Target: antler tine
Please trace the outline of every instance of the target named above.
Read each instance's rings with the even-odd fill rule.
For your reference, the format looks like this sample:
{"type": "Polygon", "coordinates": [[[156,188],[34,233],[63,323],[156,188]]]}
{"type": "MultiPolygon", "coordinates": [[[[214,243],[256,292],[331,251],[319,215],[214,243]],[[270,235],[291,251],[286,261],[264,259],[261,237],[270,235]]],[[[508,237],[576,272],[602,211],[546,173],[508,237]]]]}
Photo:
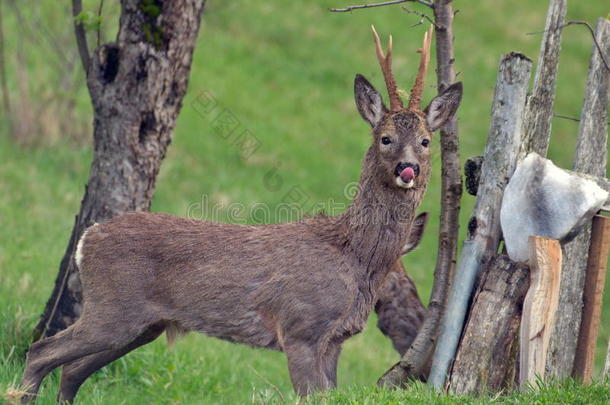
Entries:
{"type": "Polygon", "coordinates": [[[421,102],[424,86],[424,80],[428,67],[430,56],[430,51],[432,35],[432,24],[426,33],[425,33],[423,41],[422,48],[417,51],[421,53],[420,63],[417,76],[413,87],[410,94],[408,109],[420,111],[421,106],[421,102]]]}
{"type": "Polygon", "coordinates": [[[392,72],[391,67],[392,45],[392,36],[389,37],[387,52],[385,55],[381,46],[381,42],[374,26],[371,26],[375,42],[377,56],[385,81],[390,101],[390,111],[400,111],[403,107],[402,101],[398,93],[396,84],[392,72]]]}

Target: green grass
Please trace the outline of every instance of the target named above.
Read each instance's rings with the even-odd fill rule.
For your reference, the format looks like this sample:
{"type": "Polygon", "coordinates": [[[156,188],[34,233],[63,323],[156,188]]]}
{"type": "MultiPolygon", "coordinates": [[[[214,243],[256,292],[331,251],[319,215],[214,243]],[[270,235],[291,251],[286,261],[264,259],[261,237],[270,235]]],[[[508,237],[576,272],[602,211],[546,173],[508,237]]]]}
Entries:
{"type": "MultiPolygon", "coordinates": [[[[272,212],[296,186],[308,198],[301,203],[304,212],[310,212],[317,203],[347,203],[344,188],[358,179],[361,159],[370,141],[368,126],[360,118],[353,103],[352,84],[354,73],[363,73],[381,90],[384,85],[375,60],[369,26],[374,23],[382,35],[394,34],[394,67],[400,87],[410,88],[419,57],[415,52],[425,27],[407,27],[418,20],[395,6],[345,14],[328,14],[327,7],[351,4],[347,1],[235,2],[210,1],[204,15],[188,91],[171,146],[159,176],[152,210],[224,220],[262,222],[245,214],[235,217],[228,212],[228,203],[240,203],[249,208],[253,202],[268,204],[272,212]],[[244,160],[234,142],[217,134],[208,118],[197,113],[197,100],[205,91],[211,94],[240,121],[240,129],[249,130],[261,144],[250,158],[244,160]],[[203,199],[221,206],[217,215],[196,210],[203,199]],[[269,175],[282,181],[276,188],[268,186],[269,175]]],[[[91,149],[59,138],[28,149],[11,142],[4,127],[0,134],[0,393],[19,380],[30,333],[49,295],[83,193],[91,157],[91,149]]],[[[294,402],[283,355],[236,345],[192,334],[168,351],[162,339],[137,351],[96,374],[82,389],[78,397],[81,404],[183,403],[224,404],[294,402]]],[[[524,34],[543,29],[547,2],[455,2],[460,11],[455,21],[456,65],[466,90],[459,114],[462,159],[482,153],[489,123],[489,111],[499,56],[515,49],[537,59],[540,36],[524,34]]],[[[378,378],[398,357],[371,319],[365,332],[346,343],[339,367],[339,389],[312,399],[311,403],[375,404],[380,403],[605,403],[610,399],[608,382],[586,387],[570,382],[551,384],[536,390],[489,399],[473,399],[438,396],[419,385],[405,391],[378,390],[372,386],[378,378]]],[[[555,112],[571,116],[579,116],[591,48],[589,34],[581,27],[570,27],[565,31],[555,112]]],[[[407,257],[406,264],[426,302],[429,295],[435,259],[440,179],[438,143],[435,139],[435,171],[421,209],[433,214],[421,247],[407,257]]],[[[576,139],[577,123],[554,119],[550,157],[561,166],[570,167],[576,139]]],[[[593,21],[610,11],[604,2],[571,2],[567,19],[593,21]]],[[[600,368],[610,332],[610,299],[605,299],[596,367],[600,368]]],[[[29,52],[28,63],[30,78],[50,78],[44,56],[29,52]]],[[[58,387],[56,373],[44,384],[40,403],[52,403],[58,387]]],[[[8,51],[16,49],[15,20],[7,11],[5,25],[8,51]]],[[[79,110],[85,121],[91,113],[84,88],[80,87],[79,110]]],[[[474,199],[465,194],[462,205],[462,224],[468,219],[474,199]]],[[[53,7],[47,0],[42,10],[45,14],[53,7]]],[[[273,215],[263,222],[275,222],[282,218],[273,215]]],[[[432,86],[426,89],[427,100],[434,94],[432,86]]],[[[18,87],[12,75],[11,90],[18,87]]],[[[75,46],[69,37],[64,46],[75,46]]]]}

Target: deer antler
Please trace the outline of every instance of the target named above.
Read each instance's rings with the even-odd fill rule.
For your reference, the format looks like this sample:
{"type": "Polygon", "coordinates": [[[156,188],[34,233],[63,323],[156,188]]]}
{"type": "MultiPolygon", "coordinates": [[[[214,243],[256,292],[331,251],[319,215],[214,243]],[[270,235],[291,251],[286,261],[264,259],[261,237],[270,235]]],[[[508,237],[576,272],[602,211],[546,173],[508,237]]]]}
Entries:
{"type": "Polygon", "coordinates": [[[430,58],[430,50],[432,34],[432,24],[426,33],[425,33],[423,41],[422,48],[417,51],[421,54],[420,63],[417,76],[413,87],[410,94],[408,109],[420,111],[421,99],[424,87],[424,81],[430,58]]]}
{"type": "Polygon", "coordinates": [[[396,84],[392,72],[391,67],[392,45],[392,36],[389,37],[387,52],[385,55],[382,49],[380,39],[376,31],[374,26],[371,26],[375,42],[377,56],[386,84],[390,101],[390,110],[393,112],[399,111],[404,108],[400,97],[398,93],[396,84]]]}

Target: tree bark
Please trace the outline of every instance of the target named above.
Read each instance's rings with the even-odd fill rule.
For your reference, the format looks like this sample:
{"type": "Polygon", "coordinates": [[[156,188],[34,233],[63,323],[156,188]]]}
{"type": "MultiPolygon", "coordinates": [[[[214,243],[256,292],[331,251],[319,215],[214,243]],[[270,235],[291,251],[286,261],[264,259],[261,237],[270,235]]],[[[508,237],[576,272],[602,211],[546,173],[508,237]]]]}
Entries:
{"type": "Polygon", "coordinates": [[[81,309],[81,286],[73,255],[78,240],[87,227],[128,211],[140,211],[149,209],[159,168],[167,150],[186,89],[201,16],[205,0],[176,0],[169,2],[154,1],[149,4],[136,0],[123,0],[117,42],[104,44],[93,53],[87,76],[87,83],[94,109],[94,155],[87,187],[59,270],[54,290],[34,332],[35,339],[52,335],[73,323],[79,316],[81,309]]]}
{"type": "Polygon", "coordinates": [[[443,388],[458,345],[476,277],[482,265],[496,254],[501,235],[500,222],[500,208],[504,189],[515,168],[522,139],[523,114],[532,61],[522,54],[510,53],[501,59],[492,107],[492,115],[475,208],[468,226],[468,236],[461,253],[460,261],[450,293],[438,342],[433,359],[429,382],[437,389],[443,388]]]}
{"type": "MultiPolygon", "coordinates": [[[[454,116],[441,130],[442,183],[441,188],[441,208],[437,260],[434,275],[434,282],[424,321],[413,343],[402,359],[382,376],[378,383],[387,386],[399,386],[411,378],[420,378],[429,364],[438,334],[440,321],[445,308],[447,293],[455,269],[457,245],[459,230],[459,215],[462,190],[461,170],[459,156],[459,143],[457,117],[454,116]]],[[[437,86],[439,93],[443,91],[455,81],[453,41],[453,23],[454,13],[451,0],[435,0],[433,9],[435,22],[437,70],[437,86]]]]}
{"type": "Polygon", "coordinates": [[[541,45],[532,93],[527,98],[524,121],[524,137],[521,158],[530,152],[535,152],[546,158],[551,132],[551,124],[555,95],[555,89],[561,46],[562,29],[557,28],[563,24],[567,9],[567,0],[551,0],[547,14],[544,33],[541,45]]]}
{"type": "Polygon", "coordinates": [[[495,255],[482,274],[478,288],[473,300],[472,307],[452,370],[449,386],[451,392],[458,395],[475,393],[479,394],[491,391],[496,392],[507,387],[507,382],[514,380],[514,370],[513,347],[518,337],[523,301],[529,286],[529,268],[525,264],[514,262],[504,255],[495,255]]]}
{"type": "MultiPolygon", "coordinates": [[[[584,286],[591,230],[589,225],[572,241],[563,246],[564,257],[559,305],[561,309],[551,339],[546,368],[548,373],[554,377],[565,378],[570,376],[573,368],[582,314],[584,286]]],[[[608,123],[608,95],[610,88],[610,76],[594,43],[593,45],[585,97],[581,114],[577,147],[574,159],[573,170],[579,172],[599,177],[606,177],[608,123]]],[[[601,17],[597,22],[596,37],[605,55],[610,55],[610,21],[601,17]]]]}

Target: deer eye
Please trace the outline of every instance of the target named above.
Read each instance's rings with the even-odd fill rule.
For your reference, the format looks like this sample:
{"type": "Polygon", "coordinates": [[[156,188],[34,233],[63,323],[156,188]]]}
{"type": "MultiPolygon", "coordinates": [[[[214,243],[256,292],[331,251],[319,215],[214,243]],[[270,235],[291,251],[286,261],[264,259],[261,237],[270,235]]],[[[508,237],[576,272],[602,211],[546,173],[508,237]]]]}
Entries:
{"type": "Polygon", "coordinates": [[[428,139],[423,139],[425,140],[422,140],[421,144],[423,145],[421,146],[428,147],[429,143],[429,140],[428,139]]]}
{"type": "Polygon", "coordinates": [[[381,143],[385,145],[387,145],[391,143],[391,139],[389,137],[385,136],[381,138],[381,143]]]}

